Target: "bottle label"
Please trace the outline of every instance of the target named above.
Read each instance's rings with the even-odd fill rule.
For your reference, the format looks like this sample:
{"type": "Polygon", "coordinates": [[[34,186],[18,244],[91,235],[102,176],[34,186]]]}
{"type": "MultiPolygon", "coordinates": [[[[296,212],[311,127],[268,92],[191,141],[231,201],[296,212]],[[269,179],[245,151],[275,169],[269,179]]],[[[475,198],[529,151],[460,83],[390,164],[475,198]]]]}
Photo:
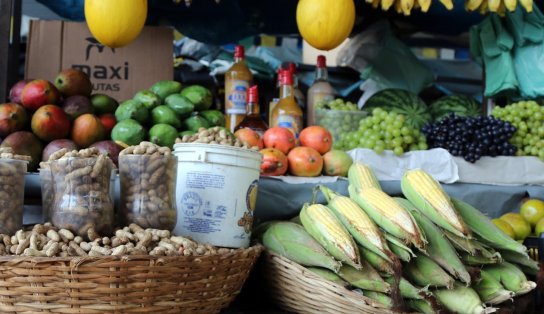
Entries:
{"type": "Polygon", "coordinates": [[[233,80],[231,84],[231,90],[230,90],[227,98],[228,102],[226,105],[226,114],[239,114],[244,115],[246,114],[247,96],[247,92],[249,85],[248,81],[240,80],[233,80]]]}
{"type": "Polygon", "coordinates": [[[298,139],[300,131],[301,131],[302,123],[302,116],[289,114],[279,114],[277,118],[277,122],[276,124],[277,126],[289,129],[295,136],[298,139]]]}

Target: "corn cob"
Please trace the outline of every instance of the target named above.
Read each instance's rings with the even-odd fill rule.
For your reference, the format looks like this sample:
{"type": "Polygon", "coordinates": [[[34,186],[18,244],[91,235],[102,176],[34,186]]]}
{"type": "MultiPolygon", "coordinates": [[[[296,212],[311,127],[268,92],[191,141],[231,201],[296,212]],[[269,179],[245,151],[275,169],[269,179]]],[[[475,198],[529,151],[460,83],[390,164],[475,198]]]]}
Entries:
{"type": "Polygon", "coordinates": [[[437,310],[433,309],[432,305],[427,301],[425,300],[408,299],[406,302],[409,307],[419,313],[428,314],[435,314],[439,313],[437,310]]]}
{"type": "Polygon", "coordinates": [[[472,314],[479,314],[492,313],[496,311],[496,308],[486,307],[482,302],[478,294],[471,288],[456,283],[453,289],[438,289],[433,292],[440,303],[450,311],[455,313],[472,314]]]}
{"type": "Polygon", "coordinates": [[[524,273],[516,266],[510,263],[506,262],[502,262],[502,263],[495,265],[483,267],[485,271],[501,283],[506,289],[514,292],[516,296],[528,293],[536,287],[536,282],[528,281],[524,273]]]}
{"type": "Polygon", "coordinates": [[[271,226],[275,223],[279,222],[277,221],[270,221],[262,223],[261,223],[255,227],[253,229],[251,234],[252,238],[257,239],[262,243],[263,239],[262,239],[264,234],[269,228],[271,226]]]}
{"type": "Polygon", "coordinates": [[[289,222],[276,222],[270,226],[263,236],[263,243],[266,248],[295,262],[305,266],[314,266],[323,267],[331,270],[337,272],[341,266],[341,263],[337,261],[315,240],[310,236],[302,226],[289,222]]]}
{"type": "Polygon", "coordinates": [[[479,295],[482,301],[487,304],[493,304],[491,305],[499,304],[508,300],[512,300],[515,294],[514,292],[506,290],[504,288],[498,280],[497,280],[486,271],[482,269],[480,272],[481,280],[474,282],[472,286],[479,295]]]}
{"type": "Polygon", "coordinates": [[[363,291],[363,295],[379,303],[389,309],[392,309],[394,305],[393,302],[392,298],[388,295],[384,293],[374,291],[364,290],[363,291]]]}
{"type": "Polygon", "coordinates": [[[328,203],[327,205],[353,237],[360,245],[380,256],[384,259],[391,263],[398,260],[390,250],[380,230],[368,215],[350,198],[339,194],[324,186],[320,185],[319,187],[321,191],[328,203]]]}
{"type": "Polygon", "coordinates": [[[357,247],[352,237],[328,207],[320,204],[312,204],[314,205],[305,204],[300,213],[300,217],[302,224],[308,233],[315,239],[335,258],[357,269],[361,269],[360,255],[357,247]]]}
{"type": "Polygon", "coordinates": [[[445,192],[437,181],[424,171],[420,169],[407,170],[401,180],[401,188],[404,195],[435,224],[462,237],[470,238],[471,234],[470,230],[465,224],[455,209],[449,197],[445,192]]]}
{"type": "Polygon", "coordinates": [[[346,288],[350,285],[349,284],[341,278],[335,273],[329,270],[324,268],[314,267],[307,267],[308,270],[313,273],[321,277],[322,278],[332,282],[346,288]]]}
{"type": "Polygon", "coordinates": [[[485,240],[485,242],[493,248],[513,251],[522,254],[527,255],[527,251],[526,247],[511,238],[491,222],[491,220],[477,209],[469,204],[458,199],[452,198],[452,202],[463,219],[469,226],[472,230],[479,238],[479,240],[485,240]]]}
{"type": "Polygon", "coordinates": [[[361,270],[357,270],[352,267],[348,265],[342,266],[338,274],[341,278],[350,283],[352,286],[367,290],[382,292],[386,293],[391,291],[390,285],[381,278],[381,277],[372,266],[365,262],[363,262],[363,267],[361,270]]]}
{"type": "Polygon", "coordinates": [[[411,243],[418,248],[424,250],[426,241],[425,236],[421,231],[408,211],[406,211],[403,207],[396,203],[394,199],[379,189],[373,188],[367,188],[358,192],[351,186],[348,187],[350,196],[374,221],[378,225],[387,232],[398,238],[402,239],[407,244],[411,243]]]}
{"type": "MultiPolygon", "coordinates": [[[[536,275],[540,269],[538,262],[524,255],[519,253],[506,250],[500,250],[499,252],[503,260],[521,267],[527,268],[527,269],[531,270],[533,275],[536,275]]],[[[528,273],[525,270],[524,273],[528,273]]]]}
{"type": "Polygon", "coordinates": [[[445,287],[450,288],[454,285],[455,280],[431,259],[423,255],[419,255],[408,263],[404,268],[404,274],[410,281],[418,285],[424,286],[429,285],[439,287],[445,287]]]}
{"type": "Polygon", "coordinates": [[[290,219],[290,221],[297,224],[302,225],[300,218],[300,216],[298,215],[290,219]]]}
{"type": "Polygon", "coordinates": [[[380,184],[372,170],[368,165],[358,162],[354,162],[350,167],[348,171],[348,178],[349,184],[353,186],[357,191],[365,188],[372,187],[382,190],[380,184]]]}
{"type": "Polygon", "coordinates": [[[478,254],[477,248],[473,245],[474,240],[460,237],[446,230],[442,230],[444,234],[450,242],[458,251],[462,251],[472,255],[478,254]]]}
{"type": "Polygon", "coordinates": [[[501,257],[499,253],[491,257],[482,255],[472,255],[465,253],[461,253],[461,259],[465,264],[470,266],[487,265],[491,265],[498,264],[502,261],[501,257]]]}
{"type": "Polygon", "coordinates": [[[410,201],[402,198],[394,198],[397,202],[411,213],[417,223],[424,232],[428,241],[426,249],[428,256],[443,268],[451,275],[465,283],[470,284],[470,275],[459,258],[455,250],[450,243],[444,236],[438,227],[435,226],[429,219],[416,209],[410,201]]]}
{"type": "Polygon", "coordinates": [[[396,254],[401,260],[405,262],[409,262],[410,261],[412,257],[416,257],[412,250],[408,247],[399,239],[385,232],[384,236],[386,239],[389,247],[390,247],[394,254],[396,254]]]}
{"type": "MultiPolygon", "coordinates": [[[[423,288],[418,288],[412,284],[407,280],[405,278],[401,277],[399,284],[400,293],[403,298],[424,300],[429,293],[427,287],[423,288]]],[[[384,280],[392,286],[394,285],[394,277],[390,276],[384,278],[384,280]]]]}
{"type": "Polygon", "coordinates": [[[367,262],[379,272],[382,274],[386,274],[393,275],[395,272],[395,270],[390,262],[386,260],[379,255],[369,250],[359,247],[359,251],[361,255],[361,258],[367,262]]]}

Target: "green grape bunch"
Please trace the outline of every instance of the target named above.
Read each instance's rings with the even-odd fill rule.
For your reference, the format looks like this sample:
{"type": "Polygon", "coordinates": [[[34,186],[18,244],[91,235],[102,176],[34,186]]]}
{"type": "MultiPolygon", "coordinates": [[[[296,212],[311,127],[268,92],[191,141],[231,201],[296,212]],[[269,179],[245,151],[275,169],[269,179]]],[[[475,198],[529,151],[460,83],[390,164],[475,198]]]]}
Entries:
{"type": "Polygon", "coordinates": [[[408,151],[420,150],[424,150],[428,149],[425,137],[419,130],[412,127],[407,123],[404,115],[386,111],[380,108],[376,108],[372,110],[371,115],[363,119],[358,122],[358,127],[354,130],[342,133],[339,140],[335,142],[335,148],[345,150],[349,150],[357,148],[365,148],[372,149],[379,154],[386,150],[392,150],[397,157],[408,151]]]}
{"type": "Polygon", "coordinates": [[[510,123],[516,127],[516,131],[510,140],[510,143],[518,148],[516,156],[534,156],[544,160],[544,108],[534,101],[521,101],[519,102],[510,104],[504,107],[495,107],[492,111],[491,115],[502,120],[510,123]]]}

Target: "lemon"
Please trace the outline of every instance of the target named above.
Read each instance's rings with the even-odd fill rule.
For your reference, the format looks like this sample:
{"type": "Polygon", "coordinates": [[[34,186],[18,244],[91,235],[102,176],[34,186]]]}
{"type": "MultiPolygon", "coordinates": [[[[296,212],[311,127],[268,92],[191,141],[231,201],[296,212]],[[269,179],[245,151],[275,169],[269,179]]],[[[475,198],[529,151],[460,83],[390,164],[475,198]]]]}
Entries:
{"type": "Polygon", "coordinates": [[[500,219],[493,219],[492,222],[500,229],[506,234],[513,239],[515,239],[516,236],[514,231],[512,227],[506,222],[500,219]]]}
{"type": "Polygon", "coordinates": [[[514,231],[516,240],[523,240],[531,234],[531,225],[518,213],[507,213],[499,218],[504,221],[510,225],[514,231]]]}
{"type": "Polygon", "coordinates": [[[520,212],[524,219],[530,223],[534,227],[538,221],[544,218],[544,201],[537,199],[529,199],[521,205],[520,212]]]}

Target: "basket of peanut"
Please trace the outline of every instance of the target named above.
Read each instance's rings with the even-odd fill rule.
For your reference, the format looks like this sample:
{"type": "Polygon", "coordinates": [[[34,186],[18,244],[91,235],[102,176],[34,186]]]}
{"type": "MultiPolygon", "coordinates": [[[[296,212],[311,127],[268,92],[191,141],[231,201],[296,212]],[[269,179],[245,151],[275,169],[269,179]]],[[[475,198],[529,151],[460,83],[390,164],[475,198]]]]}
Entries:
{"type": "MultiPolygon", "coordinates": [[[[46,202],[50,205],[46,217],[53,221],[22,228],[22,214],[13,218],[13,222],[0,229],[0,313],[218,313],[232,302],[241,289],[262,250],[259,245],[241,249],[223,248],[197,242],[190,238],[171,234],[175,224],[175,201],[171,196],[175,187],[175,163],[170,151],[150,143],[143,143],[136,147],[130,147],[123,155],[129,159],[123,183],[127,191],[122,197],[124,206],[115,216],[109,184],[113,166],[109,158],[93,149],[74,151],[60,150],[40,166],[44,170],[44,178],[51,183],[46,202]],[[116,227],[116,219],[125,227],[116,227]]],[[[0,154],[0,175],[13,176],[12,183],[19,172],[11,160],[3,160],[0,154]]],[[[13,198],[19,192],[9,190],[13,198]]]]}

